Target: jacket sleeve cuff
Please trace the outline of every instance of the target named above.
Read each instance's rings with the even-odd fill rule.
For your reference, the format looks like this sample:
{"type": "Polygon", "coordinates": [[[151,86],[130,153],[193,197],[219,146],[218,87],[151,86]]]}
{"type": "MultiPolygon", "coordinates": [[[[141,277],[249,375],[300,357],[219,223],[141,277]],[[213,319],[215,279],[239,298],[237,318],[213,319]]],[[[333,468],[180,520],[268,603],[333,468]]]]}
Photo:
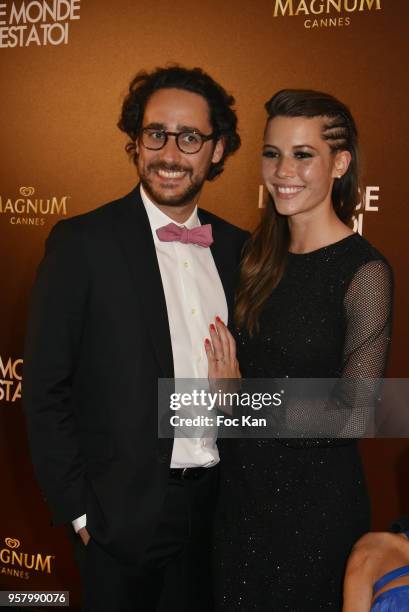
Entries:
{"type": "Polygon", "coordinates": [[[76,533],[82,528],[86,526],[86,514],[83,515],[72,521],[72,524],[74,529],[76,533]]]}

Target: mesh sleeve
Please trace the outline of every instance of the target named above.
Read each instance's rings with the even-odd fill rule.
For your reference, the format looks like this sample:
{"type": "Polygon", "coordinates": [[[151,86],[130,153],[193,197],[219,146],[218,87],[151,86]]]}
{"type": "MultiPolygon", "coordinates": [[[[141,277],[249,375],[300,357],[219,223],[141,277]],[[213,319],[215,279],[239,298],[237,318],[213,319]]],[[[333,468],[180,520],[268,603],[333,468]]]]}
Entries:
{"type": "Polygon", "coordinates": [[[389,265],[384,260],[373,260],[360,266],[353,276],[345,293],[343,306],[345,315],[346,329],[340,377],[336,381],[329,396],[320,399],[292,398],[285,408],[285,428],[297,437],[282,442],[291,446],[329,446],[345,444],[348,438],[355,438],[371,432],[377,400],[380,392],[381,380],[385,372],[391,337],[393,278],[389,265]]]}
{"type": "Polygon", "coordinates": [[[349,378],[380,378],[384,376],[391,337],[393,280],[391,270],[388,264],[380,259],[363,264],[354,275],[345,294],[344,305],[347,324],[341,376],[349,378]]]}

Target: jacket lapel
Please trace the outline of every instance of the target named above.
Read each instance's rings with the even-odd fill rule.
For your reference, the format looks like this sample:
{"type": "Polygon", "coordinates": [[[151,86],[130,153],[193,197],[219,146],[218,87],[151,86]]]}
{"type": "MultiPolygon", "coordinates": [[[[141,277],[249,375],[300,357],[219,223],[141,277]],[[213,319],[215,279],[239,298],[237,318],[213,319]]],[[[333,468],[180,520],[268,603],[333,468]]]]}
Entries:
{"type": "Polygon", "coordinates": [[[140,194],[138,185],[132,192],[122,199],[116,225],[114,229],[121,248],[123,252],[141,304],[160,368],[162,377],[173,378],[174,374],[172,350],[166,304],[157,257],[149,221],[140,194]]]}

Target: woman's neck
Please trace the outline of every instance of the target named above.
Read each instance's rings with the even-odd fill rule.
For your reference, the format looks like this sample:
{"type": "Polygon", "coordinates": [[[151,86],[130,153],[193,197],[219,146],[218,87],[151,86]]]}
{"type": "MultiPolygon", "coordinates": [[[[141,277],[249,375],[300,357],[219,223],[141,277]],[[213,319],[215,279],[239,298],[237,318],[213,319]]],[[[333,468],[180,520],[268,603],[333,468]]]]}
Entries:
{"type": "Polygon", "coordinates": [[[288,222],[290,234],[290,252],[298,254],[307,253],[318,249],[343,239],[354,232],[340,220],[331,206],[331,208],[323,211],[309,211],[309,214],[294,215],[288,218],[288,222]]]}

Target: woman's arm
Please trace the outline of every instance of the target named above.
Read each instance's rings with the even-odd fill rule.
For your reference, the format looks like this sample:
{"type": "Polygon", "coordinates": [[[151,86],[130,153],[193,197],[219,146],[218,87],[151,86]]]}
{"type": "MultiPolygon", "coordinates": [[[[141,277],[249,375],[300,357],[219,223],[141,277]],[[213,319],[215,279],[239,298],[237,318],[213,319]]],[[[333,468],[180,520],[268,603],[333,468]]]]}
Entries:
{"type": "MultiPolygon", "coordinates": [[[[317,381],[317,393],[314,399],[306,393],[293,396],[287,406],[286,420],[290,431],[302,439],[293,439],[288,444],[292,446],[308,446],[310,439],[315,437],[314,446],[330,446],[345,443],[345,439],[360,437],[367,434],[373,424],[375,409],[377,405],[381,384],[385,371],[391,336],[392,302],[393,283],[391,269],[384,260],[373,260],[360,266],[352,278],[346,291],[344,300],[345,326],[345,337],[340,375],[329,394],[320,396],[320,386],[317,381]]],[[[321,385],[324,392],[326,385],[321,385]]],[[[312,386],[306,388],[313,391],[312,386]]]]}
{"type": "MultiPolygon", "coordinates": [[[[402,534],[393,534],[386,532],[365,534],[355,545],[348,560],[344,583],[344,601],[343,612],[370,612],[373,595],[373,585],[382,576],[397,568],[409,564],[409,543],[407,537],[402,534]]],[[[395,586],[409,583],[409,577],[405,576],[388,583],[377,592],[386,591],[395,586]]]]}
{"type": "Polygon", "coordinates": [[[344,595],[343,612],[369,612],[371,606],[373,582],[374,582],[374,566],[377,562],[377,555],[373,553],[375,549],[372,542],[373,537],[379,534],[366,534],[355,545],[349,557],[346,570],[344,582],[344,595]]]}

